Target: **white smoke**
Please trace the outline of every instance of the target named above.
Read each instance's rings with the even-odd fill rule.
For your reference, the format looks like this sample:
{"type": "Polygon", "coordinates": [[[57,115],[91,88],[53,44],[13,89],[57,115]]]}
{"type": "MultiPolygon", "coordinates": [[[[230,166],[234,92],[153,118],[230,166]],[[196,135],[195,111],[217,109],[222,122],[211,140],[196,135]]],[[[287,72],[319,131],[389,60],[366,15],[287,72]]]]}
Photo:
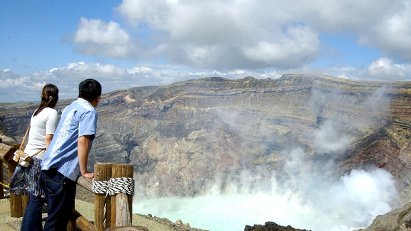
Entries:
{"type": "Polygon", "coordinates": [[[373,92],[371,96],[367,98],[363,104],[363,105],[368,107],[372,112],[375,116],[383,116],[389,111],[391,98],[387,96],[387,93],[391,90],[389,86],[384,86],[379,88],[374,92],[373,92]]]}
{"type": "Polygon", "coordinates": [[[351,143],[349,137],[338,131],[336,124],[332,121],[328,119],[318,130],[314,131],[314,147],[318,154],[329,153],[341,153],[349,147],[351,143]]]}
{"type": "Polygon", "coordinates": [[[284,173],[269,172],[262,169],[241,171],[237,177],[231,177],[225,182],[221,174],[217,176],[213,184],[208,186],[207,194],[193,198],[176,198],[146,199],[136,198],[133,212],[145,214],[149,213],[159,217],[165,217],[173,221],[180,219],[193,227],[217,231],[243,230],[246,225],[263,224],[267,221],[273,221],[281,225],[290,225],[297,228],[319,231],[346,231],[369,226],[376,216],[388,212],[398,205],[399,195],[396,189],[394,180],[391,174],[381,169],[374,169],[369,171],[355,170],[348,174],[336,179],[329,178],[320,173],[313,175],[310,162],[305,159],[305,155],[302,149],[295,149],[282,153],[289,155],[284,167],[284,173]]]}
{"type": "Polygon", "coordinates": [[[338,230],[350,230],[367,227],[377,215],[385,213],[393,209],[393,204],[398,198],[392,176],[383,170],[375,170],[371,172],[355,171],[348,175],[344,176],[338,181],[333,184],[323,184],[324,189],[312,184],[316,181],[307,182],[312,186],[308,191],[290,190],[284,191],[272,177],[270,191],[259,191],[252,193],[237,192],[221,193],[217,194],[214,190],[210,194],[193,198],[169,198],[141,200],[141,198],[136,198],[133,212],[147,214],[149,213],[159,217],[165,217],[173,221],[180,219],[194,227],[216,231],[242,230],[246,225],[263,224],[267,221],[273,221],[281,225],[290,225],[294,227],[321,231],[338,230]]]}

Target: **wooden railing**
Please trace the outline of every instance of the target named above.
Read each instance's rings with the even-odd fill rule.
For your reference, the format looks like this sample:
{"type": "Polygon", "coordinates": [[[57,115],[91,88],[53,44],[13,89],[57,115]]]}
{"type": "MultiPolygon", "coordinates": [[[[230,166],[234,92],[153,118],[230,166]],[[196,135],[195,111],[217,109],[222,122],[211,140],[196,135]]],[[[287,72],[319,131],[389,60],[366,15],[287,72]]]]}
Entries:
{"type": "MultiPolygon", "coordinates": [[[[106,196],[106,194],[94,194],[94,224],[86,219],[73,207],[72,217],[67,227],[67,231],[74,231],[78,228],[82,230],[89,231],[117,230],[121,231],[132,230],[148,231],[147,227],[137,226],[132,226],[132,206],[133,196],[125,193],[119,193],[112,196],[106,196]]],[[[108,181],[112,178],[133,178],[133,166],[129,164],[97,163],[94,167],[94,181],[108,181]]],[[[14,171],[17,165],[12,159],[14,152],[19,146],[14,144],[10,146],[2,143],[0,139],[0,180],[3,184],[3,162],[8,166],[8,176],[9,182],[14,171]]],[[[10,213],[11,217],[22,217],[26,206],[28,202],[28,196],[20,196],[10,193],[10,213]]],[[[87,178],[80,177],[77,182],[78,185],[84,188],[92,193],[92,180],[87,178]]],[[[3,185],[0,184],[0,198],[4,198],[3,185]]]]}
{"type": "MultiPolygon", "coordinates": [[[[19,147],[18,144],[9,146],[2,143],[0,143],[0,171],[2,175],[3,175],[3,165],[7,165],[8,173],[8,181],[10,182],[13,173],[17,165],[17,163],[12,160],[13,155],[15,150],[19,147]]],[[[10,211],[11,217],[22,217],[25,209],[28,202],[29,198],[28,196],[20,196],[10,193],[10,211]]],[[[4,186],[0,183],[0,198],[4,198],[4,186]]],[[[0,179],[3,184],[4,175],[0,179]]]]}

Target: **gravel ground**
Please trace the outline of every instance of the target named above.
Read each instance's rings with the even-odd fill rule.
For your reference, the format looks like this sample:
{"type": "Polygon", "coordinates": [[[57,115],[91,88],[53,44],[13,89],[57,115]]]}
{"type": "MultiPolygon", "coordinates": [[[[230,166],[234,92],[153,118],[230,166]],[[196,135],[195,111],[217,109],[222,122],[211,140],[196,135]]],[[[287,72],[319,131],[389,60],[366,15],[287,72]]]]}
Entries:
{"type": "MultiPolygon", "coordinates": [[[[204,230],[188,227],[187,227],[180,221],[176,221],[176,223],[164,218],[159,218],[151,215],[133,214],[132,223],[136,226],[142,226],[146,227],[150,231],[202,231],[204,230]]],[[[9,199],[0,199],[0,230],[9,231],[20,230],[21,222],[22,218],[12,218],[10,215],[10,206],[9,199]]],[[[76,200],[76,204],[75,207],[78,212],[88,220],[92,222],[94,221],[94,204],[80,200],[76,200]]],[[[44,212],[43,217],[44,218],[47,216],[44,212]]]]}

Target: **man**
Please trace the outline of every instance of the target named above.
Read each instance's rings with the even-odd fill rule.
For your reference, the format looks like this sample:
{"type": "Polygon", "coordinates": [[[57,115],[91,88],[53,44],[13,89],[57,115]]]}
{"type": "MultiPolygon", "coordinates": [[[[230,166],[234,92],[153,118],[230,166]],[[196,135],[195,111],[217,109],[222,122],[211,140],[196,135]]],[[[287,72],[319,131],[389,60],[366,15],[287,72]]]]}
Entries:
{"type": "Polygon", "coordinates": [[[69,220],[71,212],[74,206],[76,190],[76,182],[80,174],[86,178],[94,178],[94,173],[87,171],[88,156],[96,133],[97,121],[98,115],[95,109],[99,102],[102,89],[100,83],[93,79],[86,79],[79,84],[79,96],[77,100],[73,102],[64,109],[53,138],[47,150],[42,162],[42,171],[40,175],[40,183],[44,190],[46,195],[48,210],[48,218],[45,225],[44,230],[65,230],[69,220]]]}

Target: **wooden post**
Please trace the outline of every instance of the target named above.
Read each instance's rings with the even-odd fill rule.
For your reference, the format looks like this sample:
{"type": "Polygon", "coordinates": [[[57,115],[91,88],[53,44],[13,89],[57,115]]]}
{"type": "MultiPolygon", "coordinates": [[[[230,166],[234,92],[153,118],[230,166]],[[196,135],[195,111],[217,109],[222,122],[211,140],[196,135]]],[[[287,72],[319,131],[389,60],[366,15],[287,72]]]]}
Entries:
{"type": "MultiPolygon", "coordinates": [[[[106,202],[106,195],[104,194],[94,194],[94,200],[95,222],[95,227],[96,227],[98,231],[103,231],[105,230],[104,223],[104,218],[105,218],[106,218],[105,225],[106,223],[107,228],[111,227],[111,202],[108,197],[106,202]],[[104,217],[104,206],[106,206],[106,213],[104,217]]],[[[98,163],[94,165],[94,181],[107,181],[111,178],[112,174],[112,163],[98,163]]]]}
{"type": "MultiPolygon", "coordinates": [[[[111,206],[112,214],[112,225],[115,221],[115,224],[111,227],[122,226],[132,226],[132,204],[133,196],[124,193],[120,193],[115,196],[115,200],[112,199],[112,208],[111,206]],[[114,215],[114,220],[113,218],[114,215]]],[[[127,164],[117,164],[113,165],[112,176],[114,178],[118,178],[122,177],[133,178],[133,165],[127,164]]]]}
{"type": "MultiPolygon", "coordinates": [[[[1,158],[0,160],[0,183],[4,183],[3,168],[3,162],[1,158]]],[[[0,184],[0,199],[3,199],[4,197],[4,188],[2,184],[0,184]]],[[[0,143],[2,143],[2,139],[0,136],[0,143]]]]}
{"type": "MultiPolygon", "coordinates": [[[[3,167],[3,162],[0,158],[0,183],[4,183],[3,167]]],[[[2,184],[0,184],[0,199],[3,199],[4,197],[4,188],[2,184]]]]}
{"type": "MultiPolygon", "coordinates": [[[[22,217],[24,212],[23,209],[23,205],[22,196],[18,195],[14,195],[16,194],[10,192],[10,209],[11,217],[22,217]]],[[[12,155],[11,155],[8,160],[8,178],[10,183],[11,179],[11,178],[17,166],[16,162],[12,160],[12,155]]],[[[15,150],[19,149],[20,145],[21,144],[13,144],[12,143],[11,148],[13,155],[15,150]]]]}
{"type": "MultiPolygon", "coordinates": [[[[17,217],[15,218],[21,217],[23,216],[22,199],[22,197],[13,193],[10,192],[10,209],[11,217],[17,217]]],[[[8,164],[8,179],[10,183],[12,175],[13,174],[15,169],[17,165],[14,161],[9,161],[8,164]]]]}
{"type": "MultiPolygon", "coordinates": [[[[5,184],[4,179],[3,169],[4,169],[3,165],[8,162],[9,158],[10,160],[13,152],[13,151],[11,147],[2,143],[0,143],[0,182],[5,184]]],[[[3,185],[0,184],[0,198],[4,198],[4,189],[3,185]]]]}

